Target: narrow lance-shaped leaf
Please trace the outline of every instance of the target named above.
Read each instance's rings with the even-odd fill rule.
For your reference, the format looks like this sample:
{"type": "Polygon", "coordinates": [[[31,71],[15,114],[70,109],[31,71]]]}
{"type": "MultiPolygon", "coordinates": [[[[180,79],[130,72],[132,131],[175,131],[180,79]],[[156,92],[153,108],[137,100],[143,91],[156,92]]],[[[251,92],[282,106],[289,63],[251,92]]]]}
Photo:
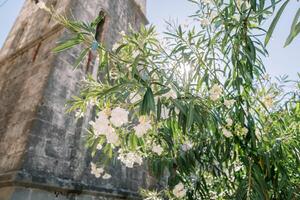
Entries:
{"type": "Polygon", "coordinates": [[[74,65],[74,69],[76,69],[82,61],[87,54],[89,50],[89,48],[84,49],[82,52],[81,52],[79,56],[76,60],[75,64],[74,65]]]}
{"type": "Polygon", "coordinates": [[[75,38],[73,38],[68,40],[61,43],[56,47],[52,50],[56,53],[61,52],[74,47],[75,46],[81,43],[83,41],[77,37],[75,38]]]}
{"type": "Polygon", "coordinates": [[[288,37],[286,40],[284,47],[288,46],[299,33],[300,31],[300,21],[298,24],[298,22],[300,15],[300,8],[299,8],[293,20],[289,36],[288,37]]]}
{"type": "Polygon", "coordinates": [[[264,44],[267,45],[272,35],[277,23],[279,20],[285,8],[289,2],[289,0],[287,0],[280,8],[277,13],[270,26],[267,32],[267,33],[264,44]]]}

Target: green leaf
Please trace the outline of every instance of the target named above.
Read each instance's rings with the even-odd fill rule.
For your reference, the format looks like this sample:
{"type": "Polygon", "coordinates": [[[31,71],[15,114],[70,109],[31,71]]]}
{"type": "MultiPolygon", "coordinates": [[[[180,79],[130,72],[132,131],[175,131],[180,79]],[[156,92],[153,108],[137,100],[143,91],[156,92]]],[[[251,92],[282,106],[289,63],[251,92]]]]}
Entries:
{"type": "Polygon", "coordinates": [[[267,33],[264,44],[267,45],[272,35],[277,23],[279,20],[285,8],[289,2],[289,0],[287,0],[287,1],[283,3],[283,4],[278,11],[269,28],[267,32],[267,33]]]}
{"type": "Polygon", "coordinates": [[[162,106],[161,101],[162,100],[158,99],[157,106],[157,120],[159,121],[161,117],[161,108],[162,106]]]}
{"type": "Polygon", "coordinates": [[[101,12],[99,16],[93,21],[91,23],[91,27],[95,28],[95,26],[96,28],[98,24],[103,20],[105,16],[103,12],[101,12]]]}
{"type": "Polygon", "coordinates": [[[287,39],[286,40],[284,47],[288,46],[299,33],[300,31],[300,21],[298,24],[298,22],[300,15],[300,8],[299,8],[293,20],[292,25],[290,31],[290,33],[287,39]]]}
{"type": "Polygon", "coordinates": [[[193,122],[194,118],[193,115],[194,117],[194,103],[192,102],[189,104],[189,108],[187,118],[187,128],[186,126],[187,130],[189,130],[193,122]]]}
{"type": "Polygon", "coordinates": [[[130,134],[129,137],[130,146],[132,150],[134,150],[138,147],[138,143],[137,138],[135,134],[130,134]]]}
{"type": "Polygon", "coordinates": [[[256,0],[252,0],[250,1],[251,7],[255,12],[256,10],[256,0]]]}
{"type": "Polygon", "coordinates": [[[60,43],[60,44],[52,50],[56,53],[64,51],[73,47],[81,43],[83,41],[77,37],[75,38],[73,38],[60,43]]]}
{"type": "Polygon", "coordinates": [[[154,96],[151,88],[149,87],[148,87],[143,99],[141,106],[141,110],[140,111],[142,115],[147,114],[149,114],[151,111],[155,112],[155,105],[154,96]]]}
{"type": "Polygon", "coordinates": [[[87,54],[89,52],[89,48],[84,49],[82,52],[81,52],[79,56],[76,60],[75,64],[74,65],[75,70],[76,69],[87,54]]]}

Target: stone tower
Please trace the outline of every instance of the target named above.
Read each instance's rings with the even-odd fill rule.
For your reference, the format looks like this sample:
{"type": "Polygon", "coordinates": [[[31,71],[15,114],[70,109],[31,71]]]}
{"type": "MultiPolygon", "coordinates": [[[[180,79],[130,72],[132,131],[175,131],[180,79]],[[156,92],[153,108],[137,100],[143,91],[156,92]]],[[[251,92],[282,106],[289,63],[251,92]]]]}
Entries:
{"type": "MultiPolygon", "coordinates": [[[[149,187],[151,179],[143,168],[130,170],[122,166],[111,167],[110,171],[112,178],[108,180],[98,179],[90,174],[90,154],[84,146],[85,142],[84,137],[88,119],[75,120],[74,114],[65,114],[65,107],[66,101],[78,93],[79,88],[78,83],[86,74],[87,65],[83,63],[78,70],[74,71],[72,67],[81,49],[77,48],[56,55],[52,51],[58,41],[68,36],[64,28],[53,20],[49,14],[37,8],[38,0],[26,0],[24,5],[0,53],[0,200],[42,200],[69,199],[80,200],[137,199],[137,187],[149,187]]],[[[48,6],[52,5],[59,12],[68,11],[78,20],[91,21],[102,11],[107,15],[101,29],[101,39],[109,48],[120,36],[119,31],[127,31],[129,22],[135,29],[147,22],[145,15],[146,0],[43,0],[48,6]]]]}

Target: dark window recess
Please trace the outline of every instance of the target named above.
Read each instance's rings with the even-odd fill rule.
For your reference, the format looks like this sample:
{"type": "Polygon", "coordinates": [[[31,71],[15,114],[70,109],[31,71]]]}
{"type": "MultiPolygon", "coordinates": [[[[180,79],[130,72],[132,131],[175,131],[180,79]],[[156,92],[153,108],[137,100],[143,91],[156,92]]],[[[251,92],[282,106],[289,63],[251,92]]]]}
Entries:
{"type": "Polygon", "coordinates": [[[106,19],[107,21],[105,13],[102,11],[100,11],[99,15],[102,19],[98,24],[96,28],[96,32],[95,37],[98,42],[100,42],[100,43],[104,41],[104,36],[106,25],[106,19]]]}
{"type": "MultiPolygon", "coordinates": [[[[103,43],[105,39],[105,35],[107,24],[107,19],[106,15],[104,11],[100,11],[99,16],[102,17],[102,20],[97,24],[95,36],[96,41],[100,43],[103,43]]],[[[88,71],[86,72],[92,72],[93,65],[95,65],[95,54],[94,56],[92,52],[89,52],[88,57],[86,70],[88,71]]]]}

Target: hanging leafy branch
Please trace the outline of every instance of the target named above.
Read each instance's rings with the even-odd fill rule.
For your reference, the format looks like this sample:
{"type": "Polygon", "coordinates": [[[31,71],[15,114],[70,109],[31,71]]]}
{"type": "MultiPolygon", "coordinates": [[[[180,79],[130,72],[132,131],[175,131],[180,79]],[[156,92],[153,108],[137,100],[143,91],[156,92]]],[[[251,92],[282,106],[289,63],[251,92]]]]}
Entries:
{"type": "MultiPolygon", "coordinates": [[[[189,0],[198,8],[188,27],[170,23],[163,40],[159,40],[153,26],[143,27],[137,32],[132,30],[110,49],[97,41],[95,37],[96,27],[101,17],[89,24],[68,19],[55,13],[54,9],[44,8],[71,32],[72,37],[59,45],[55,50],[59,52],[78,45],[85,46],[75,65],[78,68],[89,50],[97,55],[98,76],[97,80],[90,76],[83,81],[80,95],[71,100],[69,112],[76,112],[76,116],[83,117],[91,106],[96,110],[96,119],[90,122],[88,144],[99,163],[91,163],[91,172],[98,178],[110,178],[106,165],[115,164],[116,159],[129,168],[143,164],[143,160],[147,160],[149,169],[159,178],[167,176],[168,182],[164,190],[159,192],[142,191],[149,199],[300,199],[300,164],[300,141],[299,137],[300,125],[300,82],[295,82],[295,92],[285,93],[282,86],[288,82],[285,78],[272,83],[266,74],[262,58],[268,54],[261,36],[265,36],[267,43],[282,12],[288,1],[283,3],[269,31],[265,31],[261,26],[280,1],[232,1],[189,0]],[[102,152],[98,158],[96,152],[102,152]]],[[[291,28],[297,30],[298,13],[291,28]]]]}

